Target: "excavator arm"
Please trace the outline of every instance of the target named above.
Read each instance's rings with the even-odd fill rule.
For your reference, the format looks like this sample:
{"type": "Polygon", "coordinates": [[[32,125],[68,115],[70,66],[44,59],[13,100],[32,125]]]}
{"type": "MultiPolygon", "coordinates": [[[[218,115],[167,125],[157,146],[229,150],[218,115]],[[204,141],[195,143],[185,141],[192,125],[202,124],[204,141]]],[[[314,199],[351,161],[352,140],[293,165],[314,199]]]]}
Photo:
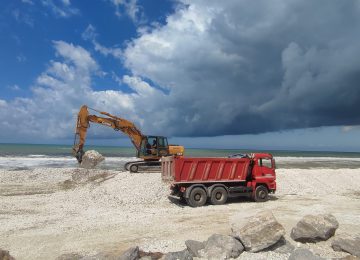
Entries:
{"type": "Polygon", "coordinates": [[[127,135],[130,139],[138,152],[140,150],[141,142],[144,137],[140,130],[131,122],[127,120],[117,117],[106,112],[96,111],[107,117],[102,117],[95,115],[89,115],[88,107],[85,105],[83,105],[80,110],[78,114],[75,133],[75,138],[73,148],[73,153],[76,158],[80,163],[82,161],[82,157],[84,153],[83,148],[85,143],[87,131],[91,123],[101,124],[112,128],[116,131],[120,131],[127,135]]]}

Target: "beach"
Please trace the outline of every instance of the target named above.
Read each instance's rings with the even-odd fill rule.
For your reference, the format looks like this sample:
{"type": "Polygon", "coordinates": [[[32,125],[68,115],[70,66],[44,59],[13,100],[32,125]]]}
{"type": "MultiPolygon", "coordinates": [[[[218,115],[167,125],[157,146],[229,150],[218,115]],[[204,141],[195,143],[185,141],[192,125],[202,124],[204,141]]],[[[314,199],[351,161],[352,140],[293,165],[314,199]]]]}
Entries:
{"type": "MultiPolygon", "coordinates": [[[[358,168],[343,168],[277,169],[277,191],[268,202],[256,203],[246,198],[234,199],[224,205],[217,206],[209,205],[198,208],[191,208],[170,197],[169,185],[162,182],[160,172],[142,173],[130,173],[125,171],[101,169],[89,170],[77,168],[34,168],[23,170],[0,169],[0,248],[8,250],[17,259],[53,259],[66,253],[77,253],[81,255],[93,255],[100,252],[111,254],[119,253],[133,246],[139,246],[142,251],[170,252],[185,249],[185,240],[191,239],[201,241],[205,240],[214,233],[230,234],[231,223],[243,221],[261,211],[267,209],[271,210],[279,222],[285,227],[286,237],[293,245],[309,248],[318,255],[327,258],[342,257],[349,254],[342,252],[335,252],[331,247],[331,240],[314,244],[301,244],[292,240],[289,235],[291,230],[304,215],[313,214],[330,213],[334,215],[340,224],[336,234],[360,234],[360,176],[358,168]]],[[[255,259],[286,259],[289,255],[270,252],[256,253],[255,259]]],[[[254,254],[244,252],[238,259],[254,259],[254,254]]]]}

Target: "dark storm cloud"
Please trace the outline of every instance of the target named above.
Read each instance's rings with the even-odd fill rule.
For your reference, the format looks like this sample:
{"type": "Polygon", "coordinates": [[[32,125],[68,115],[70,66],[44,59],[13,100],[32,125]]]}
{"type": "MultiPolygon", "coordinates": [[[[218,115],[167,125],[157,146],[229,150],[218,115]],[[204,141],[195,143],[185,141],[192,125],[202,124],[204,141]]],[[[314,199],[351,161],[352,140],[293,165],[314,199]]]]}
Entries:
{"type": "Polygon", "coordinates": [[[153,101],[159,104],[140,116],[149,117],[150,113],[153,121],[163,123],[157,124],[144,123],[147,129],[180,136],[206,136],[230,134],[258,133],[297,128],[359,124],[360,74],[360,5],[358,1],[241,1],[188,1],[188,9],[180,9],[168,19],[167,25],[145,34],[132,42],[125,51],[125,64],[134,74],[151,80],[161,86],[168,88],[170,94],[153,101]],[[161,112],[155,108],[162,108],[161,112]]]}

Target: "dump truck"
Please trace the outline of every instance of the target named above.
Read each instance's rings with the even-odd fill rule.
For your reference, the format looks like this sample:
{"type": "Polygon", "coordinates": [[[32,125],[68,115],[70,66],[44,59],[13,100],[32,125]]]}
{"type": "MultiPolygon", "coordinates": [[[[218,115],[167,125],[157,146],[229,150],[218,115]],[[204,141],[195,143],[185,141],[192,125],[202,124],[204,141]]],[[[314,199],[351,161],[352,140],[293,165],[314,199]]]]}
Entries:
{"type": "Polygon", "coordinates": [[[275,161],[272,155],[267,153],[255,153],[247,155],[231,156],[227,158],[201,158],[179,157],[173,156],[161,158],[162,168],[162,180],[170,185],[171,195],[186,201],[189,206],[195,207],[204,206],[208,200],[211,204],[218,205],[226,203],[229,197],[250,196],[255,202],[263,202],[267,200],[269,193],[275,193],[276,189],[276,184],[275,161]]]}

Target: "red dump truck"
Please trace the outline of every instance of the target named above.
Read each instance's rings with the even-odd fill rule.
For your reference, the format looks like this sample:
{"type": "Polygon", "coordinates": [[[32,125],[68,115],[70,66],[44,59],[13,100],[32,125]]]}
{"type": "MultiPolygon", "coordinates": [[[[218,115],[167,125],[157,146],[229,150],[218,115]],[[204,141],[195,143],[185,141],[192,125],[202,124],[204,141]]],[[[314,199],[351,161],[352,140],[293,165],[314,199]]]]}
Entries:
{"type": "Polygon", "coordinates": [[[205,205],[207,201],[215,205],[225,204],[229,197],[246,196],[251,196],[255,201],[260,202],[267,201],[269,193],[275,193],[276,187],[275,161],[272,155],[267,153],[257,153],[248,155],[230,156],[227,158],[203,158],[171,157],[162,157],[162,180],[171,184],[171,194],[186,200],[187,204],[193,207],[197,207],[205,205]]]}

